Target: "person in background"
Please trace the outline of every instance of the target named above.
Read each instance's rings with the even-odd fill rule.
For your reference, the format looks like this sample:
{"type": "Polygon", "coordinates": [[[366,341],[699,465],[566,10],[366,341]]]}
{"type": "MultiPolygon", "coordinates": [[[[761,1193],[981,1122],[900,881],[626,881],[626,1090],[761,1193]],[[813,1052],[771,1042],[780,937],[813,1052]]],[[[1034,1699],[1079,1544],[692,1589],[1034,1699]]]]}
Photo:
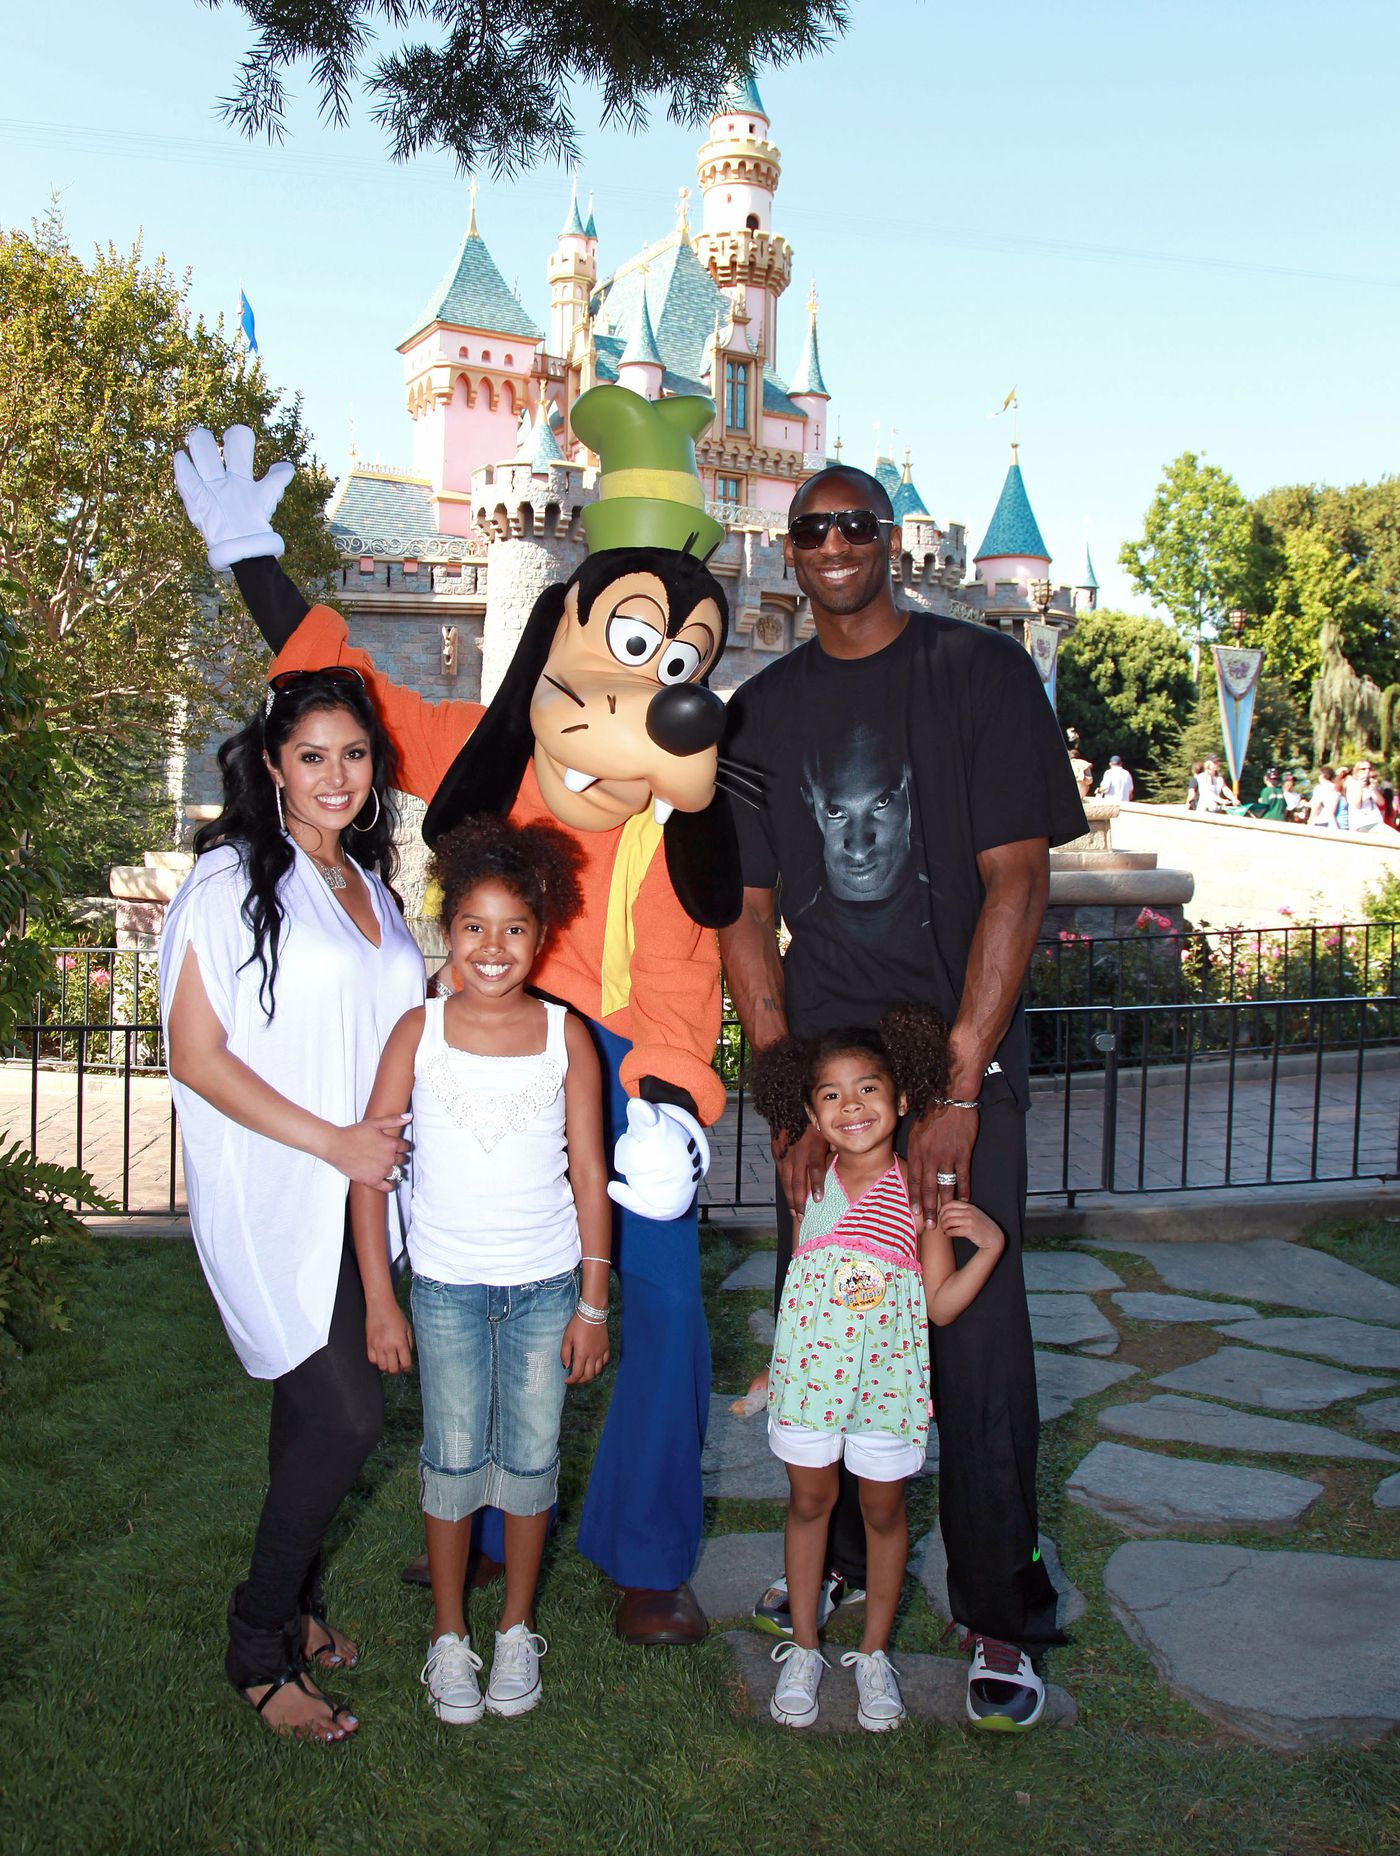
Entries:
{"type": "Polygon", "coordinates": [[[1335,780],[1335,771],[1331,765],[1324,765],[1320,770],[1318,778],[1314,785],[1309,804],[1308,821],[1309,825],[1322,830],[1341,830],[1338,821],[1340,795],[1335,780]]]}
{"type": "Polygon", "coordinates": [[[1072,773],[1081,796],[1087,798],[1093,793],[1093,763],[1083,756],[1078,731],[1072,726],[1066,730],[1066,740],[1068,748],[1072,773]]]}
{"type": "Polygon", "coordinates": [[[1257,799],[1248,809],[1248,816],[1267,821],[1282,822],[1286,818],[1287,810],[1280,774],[1276,767],[1271,767],[1264,773],[1262,789],[1257,799]]]}
{"type": "Polygon", "coordinates": [[[1198,761],[1193,762],[1191,772],[1187,779],[1185,804],[1187,809],[1194,810],[1199,808],[1201,796],[1200,781],[1205,763],[1198,761]]]}
{"type": "Polygon", "coordinates": [[[1199,780],[1200,804],[1198,809],[1204,813],[1215,814],[1223,813],[1227,805],[1238,804],[1238,796],[1221,774],[1218,760],[1212,755],[1206,759],[1199,780]]]}
{"type": "Polygon", "coordinates": [[[1356,763],[1347,788],[1349,827],[1353,832],[1362,833],[1373,831],[1384,822],[1379,797],[1370,762],[1363,759],[1356,763]]]}
{"type": "Polygon", "coordinates": [[[1306,823],[1308,815],[1308,800],[1298,787],[1297,775],[1291,770],[1282,776],[1281,788],[1285,804],[1285,816],[1288,823],[1306,823]]]}
{"type": "Polygon", "coordinates": [[[1392,830],[1400,829],[1400,804],[1397,800],[1396,788],[1392,783],[1386,781],[1380,783],[1378,791],[1383,824],[1392,830]]]}
{"type": "Polygon", "coordinates": [[[1133,777],[1123,764],[1121,756],[1115,754],[1110,757],[1109,764],[1099,788],[1099,796],[1120,803],[1126,803],[1132,799],[1134,787],[1133,777]]]}

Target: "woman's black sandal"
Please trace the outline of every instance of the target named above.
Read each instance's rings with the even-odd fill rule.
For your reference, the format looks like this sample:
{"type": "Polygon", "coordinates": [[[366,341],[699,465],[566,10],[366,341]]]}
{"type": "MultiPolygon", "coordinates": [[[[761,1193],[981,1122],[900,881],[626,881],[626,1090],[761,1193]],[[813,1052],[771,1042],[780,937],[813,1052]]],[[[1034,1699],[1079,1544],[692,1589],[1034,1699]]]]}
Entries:
{"type": "Polygon", "coordinates": [[[336,1649],[333,1629],[324,1616],[315,1611],[308,1611],[307,1616],[313,1629],[318,1629],[324,1633],[324,1640],[318,1644],[306,1643],[304,1651],[306,1661],[324,1669],[354,1669],[358,1662],[358,1654],[347,1658],[336,1649]]]}
{"type": "MultiPolygon", "coordinates": [[[[300,1666],[286,1668],[273,1680],[260,1700],[253,1701],[245,1687],[236,1690],[254,1711],[262,1715],[271,1701],[285,1686],[293,1685],[310,1699],[324,1703],[329,1710],[330,1721],[334,1725],[342,1715],[350,1716],[347,1706],[334,1704],[329,1697],[308,1687],[303,1678],[305,1670],[300,1666]]],[[[300,1731],[279,1728],[275,1723],[269,1723],[273,1730],[283,1736],[318,1740],[328,1744],[337,1744],[352,1736],[343,1734],[336,1738],[316,1733],[309,1723],[300,1731]]]]}
{"type": "MultiPolygon", "coordinates": [[[[229,1642],[225,1662],[226,1675],[239,1696],[261,1716],[275,1695],[292,1683],[308,1698],[325,1704],[332,1726],[350,1711],[308,1685],[303,1677],[306,1665],[301,1642],[302,1627],[300,1614],[276,1631],[249,1624],[238,1612],[241,1587],[231,1597],[228,1609],[229,1642]],[[266,1693],[255,1702],[247,1691],[268,1683],[266,1693]],[[273,1676],[266,1673],[273,1668],[279,1672],[273,1676]]],[[[310,1722],[299,1729],[281,1728],[274,1722],[267,1723],[276,1733],[303,1738],[325,1739],[329,1737],[314,1732],[310,1722]]],[[[343,1732],[340,1739],[351,1737],[343,1732]]]]}

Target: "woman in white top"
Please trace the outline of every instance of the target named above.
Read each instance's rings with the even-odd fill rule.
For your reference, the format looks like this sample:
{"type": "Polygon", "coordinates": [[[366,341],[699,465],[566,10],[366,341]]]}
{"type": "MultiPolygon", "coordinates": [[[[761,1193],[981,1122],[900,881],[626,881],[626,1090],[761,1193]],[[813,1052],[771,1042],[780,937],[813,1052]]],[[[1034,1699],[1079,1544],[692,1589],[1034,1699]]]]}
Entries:
{"type": "Polygon", "coordinates": [[[389,1372],[407,1370],[415,1335],[425,1422],[419,1476],[436,1617],[422,1679],[438,1719],[457,1724],[526,1713],[540,1698],[539,1658],[546,1644],[533,1630],[535,1587],[557,1485],[560,1420],[566,1385],[592,1381],[606,1364],[611,1223],[603,1142],[600,1065],[584,1020],[525,987],[547,934],[563,927],[582,909],[577,847],[556,828],[482,816],[439,839],[434,866],[455,991],[408,1013],[388,1040],[370,1106],[384,1115],[413,1103],[413,1188],[408,1249],[413,1271],[413,1337],[394,1297],[385,1259],[383,1206],[372,1193],[353,1187],[350,1204],[366,1294],[368,1355],[389,1372]],[[482,1661],[470,1645],[463,1596],[473,1515],[487,1506],[504,1510],[505,1594],[486,1695],[476,1680],[482,1661]]]}
{"type": "Polygon", "coordinates": [[[1308,824],[1320,829],[1335,830],[1340,829],[1338,814],[1341,795],[1334,781],[1334,768],[1330,765],[1324,765],[1320,770],[1319,777],[1313,788],[1309,804],[1308,824]]]}
{"type": "Polygon", "coordinates": [[[220,749],[225,810],[196,836],[197,864],[168,911],[160,949],[161,1004],[196,1247],[231,1341],[250,1375],[273,1381],[268,1490],[256,1531],[249,1574],[230,1599],[227,1672],[232,1683],[278,1732],[341,1740],[357,1725],[304,1675],[307,1657],[322,1667],[353,1666],[357,1650],[321,1618],[319,1560],[322,1535],[383,1429],[382,1381],[365,1353],[363,1292],[348,1233],[347,1196],[351,1180],[389,1196],[403,1178],[403,1115],[364,1117],[378,1059],[393,1024],[423,996],[424,965],[386,882],[394,867],[389,793],[394,755],[358,673],[338,667],[274,677],[262,712],[220,749]]]}

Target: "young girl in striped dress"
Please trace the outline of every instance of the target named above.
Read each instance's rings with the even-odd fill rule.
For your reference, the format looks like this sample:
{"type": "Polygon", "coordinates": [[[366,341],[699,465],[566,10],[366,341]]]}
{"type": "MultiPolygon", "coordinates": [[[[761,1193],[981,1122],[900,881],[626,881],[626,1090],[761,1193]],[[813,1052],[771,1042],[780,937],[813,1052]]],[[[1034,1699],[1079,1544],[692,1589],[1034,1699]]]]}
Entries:
{"type": "Polygon", "coordinates": [[[878,1030],[841,1030],[805,1042],[787,1038],[755,1059],[754,1100],[772,1128],[795,1138],[813,1123],[834,1153],[820,1200],[809,1197],[780,1299],[769,1379],[769,1440],[788,1472],[790,1492],[785,1549],[793,1638],[775,1647],[772,1660],[783,1665],[770,1710],[779,1723],[800,1729],[815,1723],[824,1661],[818,1643],[817,1608],[841,1460],[859,1481],[868,1552],[866,1622],[861,1647],[840,1659],[855,1670],[860,1726],[877,1733],[897,1727],[905,1712],[887,1647],[909,1551],[903,1485],[924,1463],[931,1414],[928,1323],[949,1324],[971,1303],[993,1270],[1004,1245],[1002,1230],[966,1200],[945,1205],[938,1222],[917,1230],[895,1137],[902,1116],[922,1112],[943,1086],[947,1028],[927,1006],[900,1006],[885,1015],[878,1030]],[[971,1245],[971,1255],[958,1267],[952,1240],[971,1245]]]}

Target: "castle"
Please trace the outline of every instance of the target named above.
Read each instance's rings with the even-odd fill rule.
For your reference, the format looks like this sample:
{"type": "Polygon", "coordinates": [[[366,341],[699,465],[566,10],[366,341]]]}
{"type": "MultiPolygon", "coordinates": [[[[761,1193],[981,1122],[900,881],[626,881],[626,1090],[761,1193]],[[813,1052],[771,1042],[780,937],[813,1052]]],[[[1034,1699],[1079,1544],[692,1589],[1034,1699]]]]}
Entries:
{"type": "MultiPolygon", "coordinates": [[[[699,154],[700,226],[692,228],[686,187],[671,231],[601,277],[593,203],[581,211],[576,179],[564,226],[547,261],[548,327],[538,324],[499,273],[477,223],[474,187],[468,228],[452,263],[399,344],[414,445],[411,471],[370,467],[353,458],[328,514],[343,562],[335,595],[355,636],[392,675],[430,696],[487,700],[498,686],[538,592],[571,572],[584,553],[580,511],[597,495],[597,461],[571,433],[570,413],[577,396],[599,381],[615,382],[648,398],[699,393],[714,399],[718,415],[696,452],[710,507],[728,533],[710,564],[730,596],[730,643],[712,682],[722,695],[812,632],[810,613],[782,559],[786,511],[796,486],[842,452],[819,351],[816,290],[808,294],[800,339],[780,334],[780,307],[792,277],[793,249],[772,223],[782,164],[756,84],[738,81],[720,101],[699,154]],[[779,358],[796,349],[796,366],[785,376],[779,358]]],[[[969,579],[965,527],[929,512],[905,464],[880,456],[874,465],[902,525],[901,603],[996,624],[1025,639],[1028,619],[1066,629],[1097,592],[1086,549],[1077,587],[1050,585],[1050,557],[1031,508],[1014,447],[1005,483],[969,579]]]]}

